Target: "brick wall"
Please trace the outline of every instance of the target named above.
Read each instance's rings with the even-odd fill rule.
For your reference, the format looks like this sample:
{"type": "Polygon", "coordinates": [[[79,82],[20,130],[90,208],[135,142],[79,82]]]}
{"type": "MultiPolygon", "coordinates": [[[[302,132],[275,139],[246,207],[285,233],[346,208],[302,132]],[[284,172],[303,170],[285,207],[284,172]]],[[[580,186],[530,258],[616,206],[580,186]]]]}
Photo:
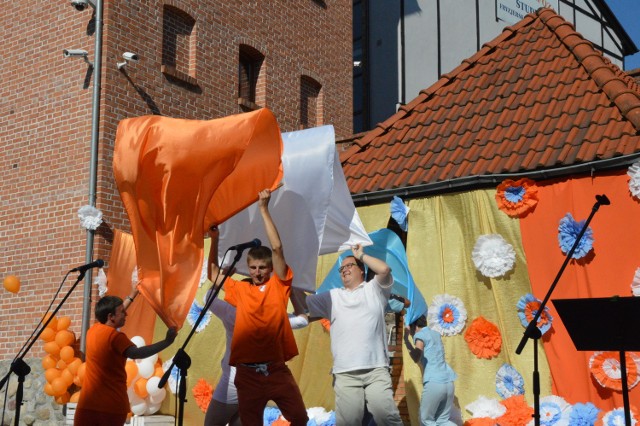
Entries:
{"type": "MultiPolygon", "coordinates": [[[[108,260],[113,229],[128,230],[128,222],[112,177],[113,143],[118,122],[125,117],[153,114],[195,119],[213,119],[241,112],[237,99],[237,68],[239,44],[248,44],[265,55],[265,73],[260,90],[264,105],[274,111],[283,132],[300,129],[300,76],[309,74],[322,85],[324,123],[334,125],[337,137],[346,137],[352,132],[351,0],[325,2],[306,0],[292,4],[286,0],[258,1],[179,0],[122,2],[104,1],[104,30],[97,201],[106,223],[96,232],[94,257],[108,260]],[[162,73],[163,4],[176,7],[196,20],[188,42],[179,45],[189,50],[188,67],[162,73]],[[116,66],[125,51],[137,53],[141,60],[118,71],[116,66]]],[[[0,70],[0,277],[15,274],[23,281],[21,290],[16,296],[0,288],[0,360],[11,359],[30,335],[67,271],[85,261],[86,231],[78,224],[77,209],[88,203],[91,130],[92,71],[82,59],[63,58],[63,48],[86,49],[93,62],[95,24],[91,8],[79,13],[65,0],[41,3],[16,3],[1,10],[0,46],[5,53],[0,70]]],[[[83,285],[79,286],[59,313],[72,317],[71,329],[80,334],[83,285]]],[[[27,357],[39,357],[43,354],[38,343],[27,357]]],[[[73,273],[64,290],[76,279],[73,273]]]]}

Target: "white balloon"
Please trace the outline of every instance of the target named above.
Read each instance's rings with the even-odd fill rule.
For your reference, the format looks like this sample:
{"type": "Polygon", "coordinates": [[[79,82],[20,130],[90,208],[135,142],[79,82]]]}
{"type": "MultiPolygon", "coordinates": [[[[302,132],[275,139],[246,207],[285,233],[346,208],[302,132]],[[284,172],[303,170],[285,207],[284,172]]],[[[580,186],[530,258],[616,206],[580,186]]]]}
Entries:
{"type": "Polygon", "coordinates": [[[157,393],[153,395],[149,395],[148,400],[149,403],[154,404],[162,403],[164,400],[166,396],[166,391],[164,388],[160,388],[158,393],[157,393]]]}
{"type": "Polygon", "coordinates": [[[144,414],[147,415],[151,415],[155,413],[160,409],[162,404],[160,403],[156,404],[148,404],[147,409],[146,409],[144,414]]]}
{"type": "Polygon", "coordinates": [[[148,407],[147,408],[147,403],[143,400],[142,402],[134,405],[132,403],[131,408],[131,410],[134,415],[144,415],[148,407]]]}
{"type": "Polygon", "coordinates": [[[149,360],[155,365],[156,362],[158,358],[158,354],[155,354],[149,357],[145,358],[145,360],[149,360]]]}
{"type": "Polygon", "coordinates": [[[138,363],[138,373],[142,378],[149,379],[153,374],[155,370],[155,368],[154,363],[150,361],[152,360],[146,359],[145,359],[141,361],[143,362],[138,363]]]}
{"type": "Polygon", "coordinates": [[[137,347],[141,347],[145,346],[145,342],[143,337],[139,336],[135,336],[130,339],[137,347]]]}
{"type": "Polygon", "coordinates": [[[149,395],[154,395],[160,392],[161,388],[158,388],[158,384],[160,380],[160,378],[155,376],[153,376],[148,379],[146,386],[147,391],[149,395]]]}

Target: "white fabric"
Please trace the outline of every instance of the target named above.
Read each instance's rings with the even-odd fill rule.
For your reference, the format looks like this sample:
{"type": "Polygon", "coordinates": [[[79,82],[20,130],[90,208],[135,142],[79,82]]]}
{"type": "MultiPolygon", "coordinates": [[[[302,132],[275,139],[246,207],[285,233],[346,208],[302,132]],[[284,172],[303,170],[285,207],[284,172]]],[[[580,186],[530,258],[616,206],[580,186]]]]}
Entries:
{"type": "MultiPolygon", "coordinates": [[[[371,245],[371,241],[364,228],[351,198],[335,147],[334,129],[331,125],[282,134],[284,147],[282,160],[284,176],[282,187],[272,193],[269,209],[282,239],[286,260],[294,272],[293,286],[312,292],[316,289],[317,255],[342,251],[356,244],[371,245]]],[[[228,266],[236,253],[231,251],[223,261],[222,257],[228,247],[259,238],[265,246],[268,242],[256,203],[221,224],[219,247],[221,265],[228,266]]],[[[245,252],[236,266],[237,272],[248,275],[245,252]]]]}
{"type": "Polygon", "coordinates": [[[384,288],[375,278],[369,282],[363,283],[351,291],[344,288],[336,288],[324,293],[307,296],[307,303],[311,317],[319,317],[330,318],[331,349],[333,356],[333,374],[358,370],[389,366],[386,330],[384,316],[385,307],[391,292],[392,282],[384,288]]]}

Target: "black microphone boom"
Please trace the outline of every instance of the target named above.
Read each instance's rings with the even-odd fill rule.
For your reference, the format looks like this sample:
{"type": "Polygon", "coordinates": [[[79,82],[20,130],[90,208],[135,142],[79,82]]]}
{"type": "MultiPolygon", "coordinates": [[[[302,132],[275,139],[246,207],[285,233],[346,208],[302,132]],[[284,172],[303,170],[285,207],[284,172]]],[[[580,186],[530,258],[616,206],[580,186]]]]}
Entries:
{"type": "Polygon", "coordinates": [[[96,267],[101,268],[104,266],[104,262],[102,259],[98,259],[88,264],[83,265],[72,269],[70,272],[81,272],[81,273],[85,272],[89,269],[96,267]]]}
{"type": "Polygon", "coordinates": [[[229,250],[234,250],[240,252],[241,252],[248,248],[259,247],[262,245],[261,242],[258,238],[255,238],[255,239],[249,242],[244,243],[235,245],[230,247],[229,250]]]}

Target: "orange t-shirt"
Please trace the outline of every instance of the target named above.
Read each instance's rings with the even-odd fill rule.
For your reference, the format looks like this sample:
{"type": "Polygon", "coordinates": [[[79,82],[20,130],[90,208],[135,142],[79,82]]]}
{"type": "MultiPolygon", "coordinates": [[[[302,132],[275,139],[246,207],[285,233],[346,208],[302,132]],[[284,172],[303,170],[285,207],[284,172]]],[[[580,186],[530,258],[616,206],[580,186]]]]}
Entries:
{"type": "Polygon", "coordinates": [[[225,300],[236,307],[236,319],[231,347],[230,364],[286,361],[298,355],[298,350],[288,318],[287,309],[293,274],[292,270],[287,266],[286,278],[282,281],[274,272],[264,285],[257,286],[245,281],[239,281],[229,278],[225,282],[225,300]]]}
{"type": "Polygon", "coordinates": [[[111,413],[128,413],[130,409],[126,385],[126,375],[125,366],[126,360],[125,351],[134,344],[126,335],[109,326],[97,322],[88,331],[86,337],[86,368],[85,375],[78,405],[78,409],[85,409],[111,413]]]}

